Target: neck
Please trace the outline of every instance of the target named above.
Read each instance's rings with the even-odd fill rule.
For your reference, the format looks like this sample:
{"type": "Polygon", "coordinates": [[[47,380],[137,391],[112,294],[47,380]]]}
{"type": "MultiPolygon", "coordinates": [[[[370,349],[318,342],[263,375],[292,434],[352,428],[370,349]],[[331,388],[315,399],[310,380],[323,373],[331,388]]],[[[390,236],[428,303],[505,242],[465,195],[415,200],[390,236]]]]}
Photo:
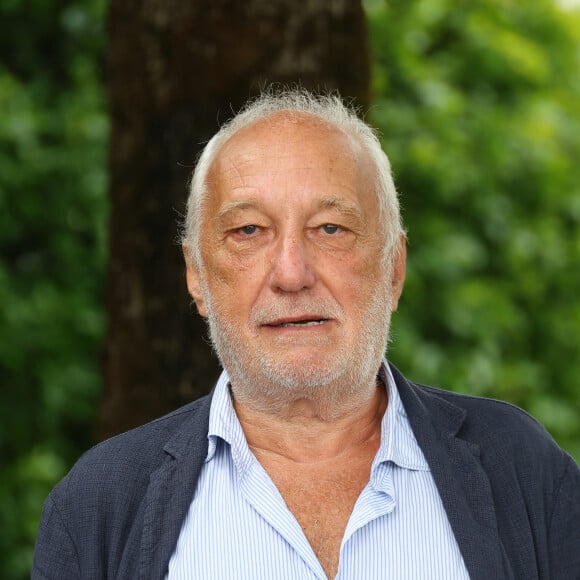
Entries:
{"type": "Polygon", "coordinates": [[[258,408],[239,400],[234,396],[234,406],[249,445],[257,456],[264,455],[272,455],[302,463],[317,462],[347,454],[354,448],[369,445],[378,448],[381,421],[387,406],[387,392],[381,384],[375,384],[366,392],[367,396],[355,401],[351,400],[339,409],[334,408],[331,413],[315,400],[304,398],[297,399],[269,410],[258,408]]]}

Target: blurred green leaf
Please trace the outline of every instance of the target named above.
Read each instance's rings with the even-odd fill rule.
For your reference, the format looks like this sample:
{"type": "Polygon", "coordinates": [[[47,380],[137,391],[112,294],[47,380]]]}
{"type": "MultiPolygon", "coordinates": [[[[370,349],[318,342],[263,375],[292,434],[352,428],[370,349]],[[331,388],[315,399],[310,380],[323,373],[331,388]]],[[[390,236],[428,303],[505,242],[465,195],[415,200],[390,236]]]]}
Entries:
{"type": "Polygon", "coordinates": [[[374,60],[374,122],[379,126],[395,172],[410,241],[407,284],[395,319],[390,357],[413,379],[453,389],[512,401],[533,413],[566,449],[580,459],[580,393],[577,382],[580,360],[580,277],[577,270],[580,263],[580,80],[580,14],[550,0],[524,4],[514,0],[476,0],[462,5],[443,0],[392,1],[367,3],[374,60]]]}

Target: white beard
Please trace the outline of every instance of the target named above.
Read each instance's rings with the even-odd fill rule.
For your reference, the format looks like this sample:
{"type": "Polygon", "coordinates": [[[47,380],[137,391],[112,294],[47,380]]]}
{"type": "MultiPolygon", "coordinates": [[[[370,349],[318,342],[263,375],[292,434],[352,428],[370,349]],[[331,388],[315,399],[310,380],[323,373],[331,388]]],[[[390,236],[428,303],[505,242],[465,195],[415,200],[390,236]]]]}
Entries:
{"type": "MultiPolygon", "coordinates": [[[[207,318],[211,341],[220,360],[229,375],[235,397],[255,409],[268,412],[281,408],[298,399],[317,400],[328,417],[334,415],[333,410],[356,403],[358,399],[366,399],[375,388],[377,374],[388,343],[391,314],[391,298],[385,283],[376,285],[369,302],[356,313],[360,321],[361,332],[352,345],[345,344],[339,345],[334,352],[323,360],[306,361],[282,359],[271,351],[254,349],[241,341],[239,328],[221,313],[214,303],[205,281],[201,280],[201,288],[207,311],[207,318]]],[[[251,314],[252,321],[275,320],[292,312],[314,312],[325,317],[340,320],[344,315],[340,305],[311,299],[289,298],[285,303],[281,300],[274,306],[251,314]]],[[[321,347],[326,339],[320,338],[321,347]]]]}

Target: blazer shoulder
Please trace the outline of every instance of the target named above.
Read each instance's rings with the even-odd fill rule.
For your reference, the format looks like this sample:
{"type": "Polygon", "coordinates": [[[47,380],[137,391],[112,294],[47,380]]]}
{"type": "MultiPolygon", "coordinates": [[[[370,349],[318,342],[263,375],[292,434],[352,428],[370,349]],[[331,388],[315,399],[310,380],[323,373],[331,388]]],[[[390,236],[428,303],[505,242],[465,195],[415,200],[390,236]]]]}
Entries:
{"type": "Polygon", "coordinates": [[[138,490],[142,491],[147,487],[150,475],[170,458],[192,451],[200,455],[207,451],[207,429],[211,399],[210,394],[135,429],[119,434],[96,445],[82,455],[67,475],[55,488],[51,494],[52,500],[59,504],[59,499],[67,497],[67,504],[72,499],[85,496],[92,497],[96,495],[113,494],[139,497],[138,490]]]}
{"type": "Polygon", "coordinates": [[[530,414],[516,405],[504,401],[459,393],[416,383],[412,386],[429,399],[443,401],[461,410],[465,417],[458,432],[458,436],[479,445],[483,453],[493,454],[499,457],[503,455],[535,463],[550,463],[559,465],[558,471],[563,470],[568,463],[569,457],[557,444],[542,424],[530,414]]]}
{"type": "Polygon", "coordinates": [[[164,498],[165,506],[172,505],[177,517],[181,518],[181,509],[186,509],[195,481],[195,475],[200,469],[207,452],[207,429],[211,396],[207,396],[147,424],[109,439],[93,447],[80,458],[67,475],[53,490],[45,502],[36,543],[34,577],[45,577],[43,571],[49,570],[63,577],[72,577],[75,569],[74,577],[130,577],[118,571],[122,561],[129,567],[137,565],[141,535],[145,526],[145,518],[151,498],[164,498]],[[184,480],[183,473],[192,474],[185,503],[171,504],[169,499],[176,488],[175,482],[184,480]]]}

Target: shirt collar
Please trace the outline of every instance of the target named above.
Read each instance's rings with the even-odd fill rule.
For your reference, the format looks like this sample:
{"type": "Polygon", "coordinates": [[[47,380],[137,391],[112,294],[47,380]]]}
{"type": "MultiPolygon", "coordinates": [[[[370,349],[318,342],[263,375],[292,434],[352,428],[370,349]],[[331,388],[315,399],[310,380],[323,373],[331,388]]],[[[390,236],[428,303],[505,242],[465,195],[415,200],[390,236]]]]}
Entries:
{"type": "Polygon", "coordinates": [[[217,382],[211,404],[209,417],[208,438],[209,441],[206,462],[210,461],[215,455],[218,441],[220,439],[229,444],[232,449],[238,449],[243,446],[247,447],[247,443],[240,423],[235,412],[231,395],[229,377],[225,369],[221,374],[217,382]]]}
{"type": "MultiPolygon", "coordinates": [[[[383,360],[378,377],[388,391],[388,402],[387,409],[381,423],[381,442],[371,468],[371,474],[378,465],[388,462],[392,462],[400,467],[412,470],[429,471],[429,467],[413,433],[387,361],[383,360]]],[[[209,420],[207,463],[215,456],[218,440],[222,440],[230,446],[233,460],[238,469],[243,470],[249,466],[253,457],[234,409],[230,389],[228,372],[223,371],[217,382],[211,404],[209,420]]]]}
{"type": "Polygon", "coordinates": [[[388,406],[381,423],[381,442],[371,468],[371,472],[382,463],[391,462],[400,467],[412,470],[429,471],[429,467],[421,449],[418,444],[411,427],[404,407],[387,361],[383,360],[378,377],[385,386],[388,396],[388,406]]]}

